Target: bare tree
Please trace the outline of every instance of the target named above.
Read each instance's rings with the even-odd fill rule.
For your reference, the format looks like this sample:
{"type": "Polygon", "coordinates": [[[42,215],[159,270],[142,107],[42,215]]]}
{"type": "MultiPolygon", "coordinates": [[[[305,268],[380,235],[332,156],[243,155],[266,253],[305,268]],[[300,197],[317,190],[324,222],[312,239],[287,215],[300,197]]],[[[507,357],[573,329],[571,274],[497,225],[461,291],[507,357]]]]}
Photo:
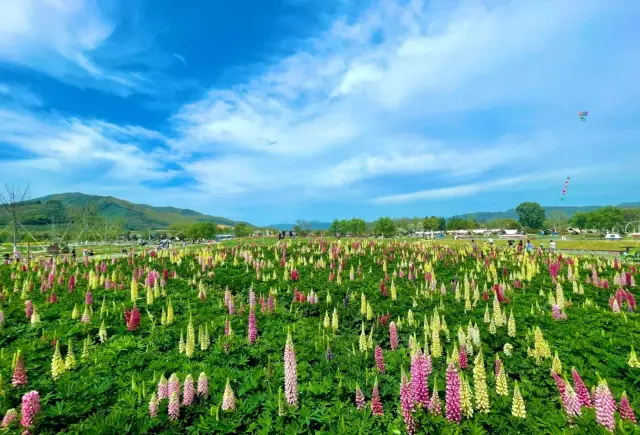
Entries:
{"type": "Polygon", "coordinates": [[[0,193],[0,205],[7,215],[8,219],[8,222],[12,229],[12,237],[13,251],[17,251],[17,246],[19,229],[22,225],[20,221],[24,207],[24,203],[27,197],[29,188],[28,184],[24,189],[17,186],[5,184],[5,189],[4,193],[0,193]]]}

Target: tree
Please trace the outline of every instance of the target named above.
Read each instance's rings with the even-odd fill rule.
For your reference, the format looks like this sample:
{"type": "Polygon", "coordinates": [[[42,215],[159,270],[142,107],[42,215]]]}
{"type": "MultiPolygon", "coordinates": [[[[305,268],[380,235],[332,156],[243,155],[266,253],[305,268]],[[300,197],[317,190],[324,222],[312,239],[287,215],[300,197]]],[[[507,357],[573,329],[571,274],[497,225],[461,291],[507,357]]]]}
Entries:
{"type": "Polygon", "coordinates": [[[236,224],[234,228],[234,232],[237,238],[238,237],[246,237],[252,234],[253,232],[252,228],[246,223],[242,222],[236,224]]]}
{"type": "Polygon", "coordinates": [[[396,228],[395,224],[391,218],[387,217],[380,217],[374,224],[374,233],[377,235],[382,235],[386,237],[390,237],[394,236],[396,232],[396,228]]]}
{"type": "Polygon", "coordinates": [[[430,216],[432,217],[425,217],[422,223],[422,224],[424,231],[435,231],[439,229],[440,221],[439,217],[434,216],[430,216]]]}
{"type": "Polygon", "coordinates": [[[519,220],[522,225],[534,229],[539,229],[543,226],[545,218],[545,210],[539,203],[535,202],[523,202],[517,206],[516,211],[519,217],[519,220]]]}
{"type": "Polygon", "coordinates": [[[560,211],[556,210],[551,212],[545,220],[544,224],[544,228],[547,229],[551,228],[555,230],[559,230],[562,231],[566,230],[569,225],[569,219],[565,212],[560,211]]]}
{"type": "Polygon", "coordinates": [[[349,229],[350,231],[353,235],[360,236],[366,233],[367,225],[366,227],[366,222],[362,219],[356,218],[352,218],[349,222],[349,229]]]}
{"type": "Polygon", "coordinates": [[[311,232],[312,228],[312,223],[308,221],[300,219],[298,219],[295,223],[293,229],[296,233],[302,236],[306,236],[311,232]]]}
{"type": "Polygon", "coordinates": [[[22,225],[20,221],[24,206],[24,202],[28,194],[28,186],[23,189],[16,186],[5,185],[5,192],[0,194],[0,204],[7,215],[9,223],[12,229],[12,238],[13,252],[17,251],[17,246],[19,229],[22,225]]]}
{"type": "Polygon", "coordinates": [[[587,229],[589,217],[589,214],[584,212],[576,212],[569,220],[569,224],[573,227],[575,227],[581,230],[587,229]]]}

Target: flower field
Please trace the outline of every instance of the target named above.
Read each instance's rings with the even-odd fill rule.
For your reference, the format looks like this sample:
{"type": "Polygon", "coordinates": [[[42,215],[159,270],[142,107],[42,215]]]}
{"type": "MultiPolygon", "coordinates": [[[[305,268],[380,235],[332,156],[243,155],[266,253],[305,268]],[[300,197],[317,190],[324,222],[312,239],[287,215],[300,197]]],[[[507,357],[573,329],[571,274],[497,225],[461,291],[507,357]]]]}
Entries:
{"type": "Polygon", "coordinates": [[[462,433],[477,434],[638,433],[635,410],[640,410],[640,363],[632,346],[640,346],[640,328],[636,305],[638,270],[632,265],[595,257],[566,257],[539,252],[528,254],[504,248],[449,247],[422,242],[352,240],[334,241],[310,240],[279,244],[214,245],[195,252],[178,251],[142,252],[125,258],[87,259],[74,263],[64,258],[0,266],[0,363],[3,427],[11,433],[224,433],[293,434],[462,433]]]}

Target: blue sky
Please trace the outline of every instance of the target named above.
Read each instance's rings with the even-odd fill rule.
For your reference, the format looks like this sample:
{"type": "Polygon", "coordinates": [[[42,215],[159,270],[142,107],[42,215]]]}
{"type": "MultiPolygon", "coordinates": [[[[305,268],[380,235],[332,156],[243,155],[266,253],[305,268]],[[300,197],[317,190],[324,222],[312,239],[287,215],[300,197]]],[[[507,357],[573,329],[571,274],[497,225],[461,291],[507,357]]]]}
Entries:
{"type": "Polygon", "coordinates": [[[154,205],[172,205],[259,224],[354,217],[449,215],[467,212],[505,210],[527,199],[557,206],[565,177],[572,176],[566,205],[611,204],[639,200],[640,163],[640,2],[630,0],[530,1],[485,0],[381,1],[336,0],[188,1],[140,1],[26,0],[0,2],[0,182],[30,184],[30,197],[72,191],[113,196],[154,205]],[[590,110],[587,123],[577,119],[579,110],[590,110]]]}

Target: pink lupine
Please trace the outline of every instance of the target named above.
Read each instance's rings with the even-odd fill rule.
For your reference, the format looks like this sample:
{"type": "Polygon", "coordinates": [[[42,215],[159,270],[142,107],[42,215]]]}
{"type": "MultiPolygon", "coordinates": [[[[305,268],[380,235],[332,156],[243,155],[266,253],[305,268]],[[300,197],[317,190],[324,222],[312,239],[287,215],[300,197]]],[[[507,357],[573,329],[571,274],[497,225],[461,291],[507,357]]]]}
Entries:
{"type": "Polygon", "coordinates": [[[385,367],[382,348],[378,345],[375,350],[375,359],[376,365],[378,369],[381,373],[385,373],[385,367]]]}
{"type": "Polygon", "coordinates": [[[17,353],[15,365],[12,380],[12,384],[14,387],[23,386],[27,384],[27,377],[26,370],[23,357],[21,351],[18,351],[17,353]]]}
{"type": "Polygon", "coordinates": [[[440,415],[441,413],[441,402],[439,396],[439,394],[437,388],[437,382],[434,382],[433,390],[431,399],[430,399],[428,407],[429,412],[433,415],[440,415]]]}
{"type": "Polygon", "coordinates": [[[137,329],[140,323],[141,318],[140,317],[140,313],[136,305],[130,310],[125,310],[125,320],[127,327],[128,331],[133,331],[137,329]]]}
{"type": "Polygon", "coordinates": [[[18,417],[17,411],[13,408],[12,408],[8,410],[7,411],[2,421],[2,428],[7,428],[11,426],[17,421],[18,417]]]}
{"type": "Polygon", "coordinates": [[[255,308],[256,302],[256,296],[254,291],[252,290],[250,290],[249,297],[249,304],[250,308],[255,308]]]}
{"type": "Polygon", "coordinates": [[[565,396],[566,397],[565,408],[568,418],[570,419],[574,416],[581,416],[581,405],[579,401],[576,393],[570,383],[565,380],[566,389],[565,396]]]}
{"type": "Polygon", "coordinates": [[[299,275],[298,271],[294,269],[294,270],[291,271],[291,280],[294,281],[298,281],[299,279],[299,275]]]}
{"type": "Polygon", "coordinates": [[[269,295],[267,303],[269,313],[273,313],[273,312],[275,308],[275,300],[273,296],[274,295],[269,295]]]}
{"type": "Polygon", "coordinates": [[[165,399],[169,397],[168,390],[168,382],[164,375],[162,375],[158,383],[157,390],[157,396],[158,400],[162,400],[165,399]]]}
{"type": "Polygon", "coordinates": [[[414,399],[411,385],[404,371],[402,369],[400,391],[400,398],[403,417],[408,434],[413,435],[416,431],[417,425],[413,416],[414,410],[414,399]]]}
{"type": "Polygon", "coordinates": [[[157,415],[158,411],[159,400],[156,394],[154,393],[151,398],[149,404],[149,416],[154,419],[157,415]]]}
{"type": "Polygon", "coordinates": [[[228,314],[231,315],[235,314],[235,306],[233,298],[233,296],[230,296],[228,303],[228,314]]]}
{"type": "Polygon", "coordinates": [[[86,291],[85,296],[85,304],[88,305],[92,305],[93,301],[93,296],[91,292],[92,291],[86,291]]]}
{"type": "Polygon", "coordinates": [[[168,383],[167,392],[168,390],[168,397],[170,397],[173,393],[177,393],[179,397],[180,393],[180,382],[178,377],[177,374],[173,373],[170,377],[168,383]]]}
{"type": "Polygon", "coordinates": [[[197,389],[197,393],[198,397],[205,398],[208,396],[208,392],[209,388],[208,378],[204,372],[201,372],[198,378],[197,389]]]}
{"type": "Polygon", "coordinates": [[[248,326],[248,340],[250,344],[254,344],[256,341],[258,332],[256,323],[255,310],[252,308],[250,308],[248,326]]]}
{"type": "Polygon", "coordinates": [[[427,383],[428,381],[428,376],[426,372],[426,358],[419,348],[417,351],[413,353],[411,361],[411,383],[412,391],[415,402],[424,407],[428,406],[429,396],[427,383]]]}
{"type": "Polygon", "coordinates": [[[180,415],[180,409],[179,396],[177,392],[173,392],[169,397],[168,408],[168,413],[170,421],[174,421],[178,419],[180,415]]]}
{"type": "Polygon", "coordinates": [[[21,425],[26,428],[30,428],[34,425],[35,419],[40,410],[40,396],[38,392],[34,390],[27,393],[22,397],[21,420],[21,425]]]}
{"type": "Polygon", "coordinates": [[[496,378],[498,377],[502,366],[502,363],[500,359],[498,358],[496,358],[494,366],[494,374],[496,378]]]}
{"type": "Polygon", "coordinates": [[[561,400],[563,406],[564,408],[567,400],[566,395],[566,384],[564,380],[556,373],[552,371],[552,376],[557,386],[558,390],[560,394],[561,400]]]}
{"type": "Polygon", "coordinates": [[[185,406],[190,406],[193,402],[195,394],[195,389],[193,377],[189,374],[185,378],[183,386],[183,400],[182,404],[185,406]]]}
{"type": "Polygon", "coordinates": [[[446,418],[450,421],[460,424],[461,418],[460,382],[459,375],[453,363],[450,363],[446,372],[446,387],[445,402],[446,418]]]}
{"type": "Polygon", "coordinates": [[[594,407],[588,390],[576,369],[573,367],[571,371],[574,383],[574,388],[581,406],[589,408],[594,407]]]}
{"type": "Polygon", "coordinates": [[[614,429],[615,420],[614,418],[616,403],[605,380],[600,380],[594,392],[594,400],[596,412],[596,421],[612,433],[614,429]]]}
{"type": "Polygon", "coordinates": [[[465,370],[468,366],[468,360],[465,346],[461,345],[458,356],[459,364],[460,368],[465,370]]]}
{"type": "Polygon", "coordinates": [[[289,330],[284,352],[284,384],[285,394],[288,404],[295,407],[298,403],[297,367],[295,350],[290,330],[289,330]]]}
{"type": "Polygon", "coordinates": [[[398,339],[397,328],[395,322],[392,321],[389,325],[389,329],[390,341],[391,348],[395,350],[398,346],[398,339]]]}
{"type": "Polygon", "coordinates": [[[25,301],[25,314],[28,320],[29,319],[30,319],[32,315],[34,310],[33,307],[33,303],[30,301],[32,300],[29,300],[25,301]]]}
{"type": "Polygon", "coordinates": [[[71,275],[69,279],[68,286],[68,292],[71,293],[74,291],[76,283],[76,280],[75,275],[71,275]]]}
{"type": "Polygon", "coordinates": [[[356,385],[355,399],[356,407],[358,411],[363,410],[366,405],[365,399],[363,394],[359,386],[360,385],[356,385]]]}
{"type": "Polygon", "coordinates": [[[372,414],[378,416],[382,416],[384,413],[383,406],[381,400],[380,401],[378,383],[376,379],[372,392],[371,405],[372,414]]]}
{"type": "Polygon", "coordinates": [[[620,401],[620,407],[619,407],[621,419],[625,420],[630,421],[635,424],[636,423],[636,419],[634,411],[631,406],[628,399],[626,392],[623,392],[620,401]]]}

